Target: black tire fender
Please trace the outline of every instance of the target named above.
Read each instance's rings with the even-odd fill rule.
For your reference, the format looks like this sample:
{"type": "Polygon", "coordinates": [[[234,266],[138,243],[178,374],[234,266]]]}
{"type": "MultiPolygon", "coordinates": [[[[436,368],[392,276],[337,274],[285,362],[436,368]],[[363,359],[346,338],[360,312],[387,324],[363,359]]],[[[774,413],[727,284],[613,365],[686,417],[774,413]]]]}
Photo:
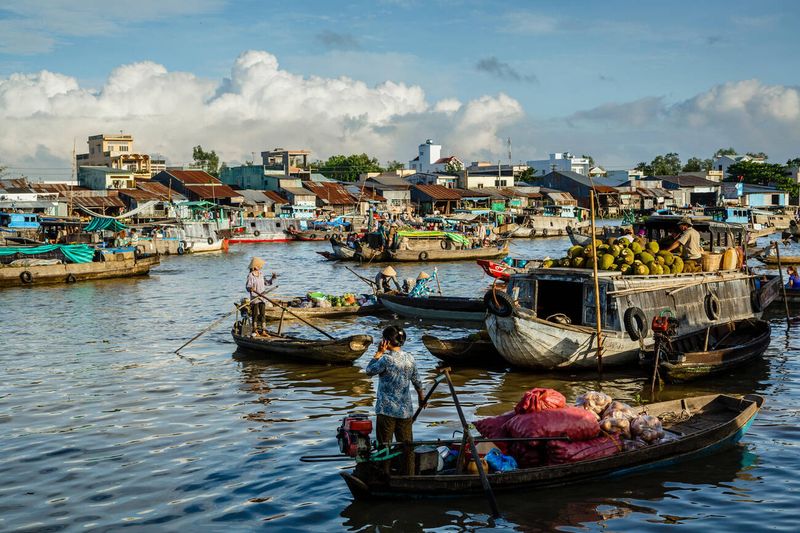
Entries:
{"type": "Polygon", "coordinates": [[[185,253],[185,249],[182,240],[177,249],[177,253],[178,255],[182,255],[185,253]]]}
{"type": "Polygon", "coordinates": [[[77,281],[75,277],[72,273],[69,273],[66,278],[65,282],[68,283],[74,283],[77,281]]]}
{"type": "Polygon", "coordinates": [[[21,272],[19,276],[22,283],[28,284],[32,283],[33,279],[32,273],[31,272],[26,270],[26,271],[21,272]]]}
{"type": "Polygon", "coordinates": [[[484,296],[483,300],[488,311],[493,314],[500,317],[507,317],[512,315],[515,305],[511,296],[503,291],[488,290],[484,296]]]}
{"type": "Polygon", "coordinates": [[[625,329],[631,339],[632,340],[637,341],[646,337],[649,331],[646,317],[643,311],[637,307],[630,307],[624,312],[623,320],[625,329]]]}
{"type": "Polygon", "coordinates": [[[704,301],[704,309],[707,316],[709,320],[714,321],[718,319],[721,311],[719,298],[713,293],[706,294],[704,301]]]}
{"type": "Polygon", "coordinates": [[[420,261],[427,261],[427,260],[429,256],[427,252],[425,251],[421,251],[418,257],[420,261]]]}
{"type": "Polygon", "coordinates": [[[207,240],[207,242],[210,246],[211,245],[214,243],[214,239],[211,237],[210,236],[207,240]]]}
{"type": "Polygon", "coordinates": [[[314,239],[318,236],[314,233],[311,233],[309,236],[310,239],[314,239]]]}
{"type": "Polygon", "coordinates": [[[542,235],[543,237],[547,237],[548,235],[548,231],[546,228],[542,230],[542,235]]]}
{"type": "Polygon", "coordinates": [[[254,230],[253,235],[256,237],[260,236],[260,234],[261,234],[259,230],[254,230]]]}
{"type": "Polygon", "coordinates": [[[443,239],[445,240],[440,241],[440,247],[444,250],[448,249],[449,244],[447,243],[449,242],[448,239],[443,239]]]}

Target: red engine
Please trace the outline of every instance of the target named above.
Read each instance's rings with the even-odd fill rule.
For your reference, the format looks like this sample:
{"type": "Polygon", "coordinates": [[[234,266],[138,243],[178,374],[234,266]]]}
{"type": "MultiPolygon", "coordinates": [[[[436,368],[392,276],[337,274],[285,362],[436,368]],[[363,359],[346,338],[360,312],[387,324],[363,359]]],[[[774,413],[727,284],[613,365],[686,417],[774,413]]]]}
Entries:
{"type": "Polygon", "coordinates": [[[373,427],[372,422],[367,415],[361,414],[351,414],[343,418],[341,426],[337,430],[337,439],[340,451],[344,454],[351,457],[368,456],[371,448],[370,437],[373,427]]]}

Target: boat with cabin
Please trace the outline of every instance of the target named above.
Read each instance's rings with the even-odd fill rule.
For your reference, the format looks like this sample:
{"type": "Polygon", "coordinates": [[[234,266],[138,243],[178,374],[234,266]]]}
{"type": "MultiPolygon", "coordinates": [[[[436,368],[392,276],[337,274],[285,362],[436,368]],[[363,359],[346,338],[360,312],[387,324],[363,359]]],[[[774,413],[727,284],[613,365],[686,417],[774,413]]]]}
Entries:
{"type": "Polygon", "coordinates": [[[513,223],[501,225],[496,228],[496,233],[505,238],[527,238],[561,236],[568,234],[568,228],[577,229],[590,227],[590,217],[588,209],[572,205],[546,205],[541,211],[537,210],[525,215],[519,224],[513,223]]]}
{"type": "MultiPolygon", "coordinates": [[[[757,285],[749,272],[735,269],[724,271],[718,267],[712,271],[670,274],[624,275],[619,271],[601,270],[597,273],[601,327],[603,365],[620,366],[636,364],[640,349],[651,347],[654,341],[648,325],[651,318],[666,308],[677,312],[679,334],[688,334],[722,323],[760,317],[763,309],[777,297],[780,282],[776,276],[757,285]]],[[[598,368],[594,276],[591,269],[568,267],[530,269],[527,273],[511,275],[506,293],[490,291],[484,297],[489,312],[486,322],[488,332],[501,355],[511,364],[518,367],[545,370],[598,368]]],[[[719,253],[727,249],[744,246],[745,232],[744,226],[703,220],[694,222],[694,228],[701,234],[701,242],[709,258],[720,258],[719,253]]],[[[679,217],[650,217],[645,226],[649,239],[658,241],[667,238],[675,231],[679,217]]]]}
{"type": "Polygon", "coordinates": [[[772,234],[782,229],[788,228],[789,222],[779,227],[774,225],[774,221],[779,221],[767,211],[763,211],[741,206],[713,206],[704,208],[703,215],[710,218],[715,221],[736,224],[741,224],[747,227],[749,235],[748,244],[755,244],[756,239],[772,234]]]}
{"type": "Polygon", "coordinates": [[[244,244],[278,242],[289,242],[295,239],[292,236],[287,230],[300,230],[300,220],[292,218],[273,218],[251,217],[242,219],[239,223],[231,228],[231,236],[229,239],[229,244],[244,244]]]}

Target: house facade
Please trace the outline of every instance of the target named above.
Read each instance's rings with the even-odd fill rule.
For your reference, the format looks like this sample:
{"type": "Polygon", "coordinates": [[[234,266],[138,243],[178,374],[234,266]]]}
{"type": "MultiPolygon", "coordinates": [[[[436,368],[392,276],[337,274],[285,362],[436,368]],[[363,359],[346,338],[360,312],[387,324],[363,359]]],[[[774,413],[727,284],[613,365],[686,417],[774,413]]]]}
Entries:
{"type": "Polygon", "coordinates": [[[527,161],[528,166],[533,168],[533,176],[544,176],[552,172],[571,172],[585,176],[589,174],[590,166],[589,158],[577,157],[569,152],[562,153],[550,153],[548,159],[527,161]]]}
{"type": "Polygon", "coordinates": [[[151,178],[151,156],[147,154],[141,154],[134,152],[134,143],[132,135],[122,134],[115,135],[99,134],[88,137],[87,143],[90,152],[76,155],[76,167],[89,166],[97,167],[102,166],[120,170],[128,170],[133,172],[136,178],[147,179],[151,178]]]}
{"type": "Polygon", "coordinates": [[[457,157],[453,156],[441,157],[441,145],[435,144],[431,139],[427,139],[424,143],[419,145],[418,150],[418,155],[408,163],[409,169],[419,172],[430,173],[445,172],[448,166],[456,166],[463,168],[463,164],[457,157]]]}

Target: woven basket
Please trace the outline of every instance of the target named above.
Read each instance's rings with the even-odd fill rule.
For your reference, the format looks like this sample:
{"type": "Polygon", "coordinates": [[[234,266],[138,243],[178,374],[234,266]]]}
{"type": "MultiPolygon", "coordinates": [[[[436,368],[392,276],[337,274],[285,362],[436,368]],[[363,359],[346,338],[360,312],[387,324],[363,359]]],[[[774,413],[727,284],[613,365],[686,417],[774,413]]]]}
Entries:
{"type": "Polygon", "coordinates": [[[723,255],[721,253],[703,252],[701,260],[702,272],[716,272],[720,270],[721,263],[723,255]]]}

